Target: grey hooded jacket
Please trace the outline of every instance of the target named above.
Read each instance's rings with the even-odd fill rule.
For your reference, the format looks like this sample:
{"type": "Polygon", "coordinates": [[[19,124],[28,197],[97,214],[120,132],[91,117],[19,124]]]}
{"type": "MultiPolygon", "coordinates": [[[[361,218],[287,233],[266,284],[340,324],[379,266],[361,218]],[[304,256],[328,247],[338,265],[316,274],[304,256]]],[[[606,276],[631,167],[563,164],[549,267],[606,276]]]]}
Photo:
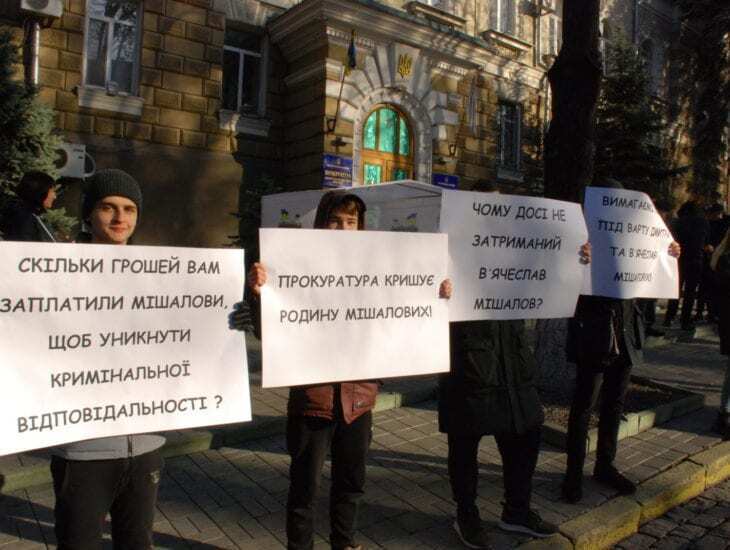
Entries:
{"type": "Polygon", "coordinates": [[[94,439],[76,442],[54,448],[51,453],[69,460],[103,460],[125,458],[141,455],[158,449],[164,445],[166,438],[153,434],[118,436],[94,439]]]}

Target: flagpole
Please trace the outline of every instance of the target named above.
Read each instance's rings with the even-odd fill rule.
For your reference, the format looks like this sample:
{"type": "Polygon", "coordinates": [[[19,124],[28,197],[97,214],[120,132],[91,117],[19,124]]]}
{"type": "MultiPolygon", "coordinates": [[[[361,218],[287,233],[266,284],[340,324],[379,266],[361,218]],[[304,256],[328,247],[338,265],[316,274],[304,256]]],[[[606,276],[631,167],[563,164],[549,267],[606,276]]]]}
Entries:
{"type": "Polygon", "coordinates": [[[355,30],[351,29],[351,41],[348,50],[348,60],[346,64],[343,64],[343,70],[336,108],[334,119],[328,119],[328,132],[331,133],[335,131],[338,119],[345,78],[346,78],[349,69],[354,67],[356,64],[354,48],[355,30]]]}

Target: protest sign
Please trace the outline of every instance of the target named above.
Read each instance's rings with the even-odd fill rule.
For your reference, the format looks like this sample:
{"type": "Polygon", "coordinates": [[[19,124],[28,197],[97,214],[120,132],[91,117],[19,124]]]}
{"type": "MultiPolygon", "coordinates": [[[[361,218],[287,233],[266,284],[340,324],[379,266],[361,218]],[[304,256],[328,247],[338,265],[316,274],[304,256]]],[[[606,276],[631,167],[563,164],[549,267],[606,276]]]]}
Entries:
{"type": "Polygon", "coordinates": [[[228,329],[228,316],[234,303],[241,301],[244,279],[243,251],[131,246],[0,242],[0,354],[2,358],[0,385],[4,391],[0,406],[0,455],[98,437],[178,429],[251,420],[251,414],[244,339],[242,333],[228,329]]]}
{"type": "Polygon", "coordinates": [[[649,196],[642,192],[611,188],[587,187],[585,193],[585,216],[592,246],[593,259],[590,271],[584,282],[583,294],[625,299],[638,298],[678,298],[678,275],[677,260],[668,254],[668,247],[674,240],[664,221],[657,212],[649,196]]]}
{"type": "Polygon", "coordinates": [[[438,298],[439,286],[446,276],[447,240],[446,235],[355,231],[262,229],[260,233],[261,258],[268,275],[267,282],[262,288],[262,387],[276,387],[435,373],[449,370],[447,301],[438,298]]]}
{"type": "Polygon", "coordinates": [[[583,280],[584,266],[580,264],[579,249],[587,240],[587,233],[579,204],[547,199],[489,193],[445,191],[442,200],[441,231],[449,235],[449,274],[454,286],[454,293],[449,305],[451,322],[487,319],[502,319],[558,318],[572,316],[583,280]]]}
{"type": "MultiPolygon", "coordinates": [[[[357,195],[365,202],[367,208],[365,222],[365,230],[412,232],[438,232],[438,225],[442,188],[410,180],[395,182],[363,187],[350,188],[343,191],[357,195]]],[[[262,227],[301,228],[312,228],[317,207],[322,197],[329,190],[310,190],[269,195],[262,198],[262,227]]]]}

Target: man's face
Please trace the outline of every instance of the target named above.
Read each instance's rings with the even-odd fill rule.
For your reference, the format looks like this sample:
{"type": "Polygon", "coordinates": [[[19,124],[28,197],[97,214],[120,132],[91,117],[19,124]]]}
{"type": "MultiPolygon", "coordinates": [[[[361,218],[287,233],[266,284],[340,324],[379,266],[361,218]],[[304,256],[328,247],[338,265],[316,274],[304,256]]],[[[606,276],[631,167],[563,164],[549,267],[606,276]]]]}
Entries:
{"type": "Polygon", "coordinates": [[[104,244],[126,244],[134,232],[137,221],[138,213],[136,204],[128,198],[119,196],[108,196],[98,201],[91,212],[90,219],[92,238],[92,242],[104,244]]]}
{"type": "Polygon", "coordinates": [[[358,214],[351,214],[344,210],[333,210],[330,214],[326,226],[327,229],[344,230],[358,230],[358,214]]]}
{"type": "Polygon", "coordinates": [[[51,209],[58,195],[58,191],[56,186],[52,186],[48,191],[42,203],[43,209],[51,209]]]}

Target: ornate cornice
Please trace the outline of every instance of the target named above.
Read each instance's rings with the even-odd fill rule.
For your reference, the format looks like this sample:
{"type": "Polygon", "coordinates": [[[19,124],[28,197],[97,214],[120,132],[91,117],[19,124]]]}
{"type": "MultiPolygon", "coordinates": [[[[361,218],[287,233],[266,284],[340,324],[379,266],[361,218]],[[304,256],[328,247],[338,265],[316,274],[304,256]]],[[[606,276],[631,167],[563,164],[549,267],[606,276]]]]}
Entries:
{"type": "Polygon", "coordinates": [[[435,69],[463,77],[469,70],[480,69],[495,76],[504,76],[511,73],[519,73],[521,83],[537,88],[545,70],[541,67],[532,67],[500,54],[495,46],[480,38],[475,38],[409,14],[392,9],[379,9],[359,0],[308,0],[295,6],[268,24],[272,42],[278,45],[289,62],[293,62],[302,56],[329,43],[341,45],[349,44],[351,28],[356,30],[356,46],[369,53],[379,44],[388,44],[395,41],[417,48],[435,62],[435,69]]]}

